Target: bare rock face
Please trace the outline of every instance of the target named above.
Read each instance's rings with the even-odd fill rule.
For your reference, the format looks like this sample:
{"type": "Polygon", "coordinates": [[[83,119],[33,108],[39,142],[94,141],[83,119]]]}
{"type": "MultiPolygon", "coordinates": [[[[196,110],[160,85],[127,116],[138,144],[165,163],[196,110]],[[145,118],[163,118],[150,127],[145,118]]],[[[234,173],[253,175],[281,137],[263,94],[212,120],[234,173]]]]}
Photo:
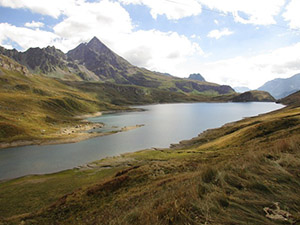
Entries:
{"type": "Polygon", "coordinates": [[[96,75],[89,71],[83,66],[79,66],[67,60],[67,56],[60,50],[53,47],[49,46],[45,48],[30,48],[24,52],[20,52],[14,49],[10,50],[4,48],[0,46],[0,53],[8,57],[25,66],[29,69],[31,73],[40,74],[50,75],[52,77],[56,77],[61,79],[97,81],[100,79],[96,75]]]}
{"type": "Polygon", "coordinates": [[[0,56],[0,74],[3,73],[1,70],[2,69],[10,71],[16,71],[22,73],[23,75],[27,75],[29,74],[29,70],[24,66],[19,64],[13,60],[5,56],[1,55],[0,56]]]}
{"type": "Polygon", "coordinates": [[[74,49],[69,51],[67,55],[70,61],[74,61],[79,64],[83,65],[89,70],[96,74],[101,80],[109,80],[113,81],[117,83],[122,83],[131,84],[127,79],[127,75],[129,70],[133,70],[138,69],[132,65],[124,59],[116,54],[112,51],[97,38],[95,36],[90,42],[81,44],[74,49]]]}
{"type": "Polygon", "coordinates": [[[34,72],[41,73],[48,73],[56,71],[56,68],[59,68],[64,69],[66,66],[66,57],[63,52],[53,47],[47,46],[49,47],[43,48],[29,48],[27,51],[23,52],[18,52],[18,51],[14,49],[12,50],[8,50],[2,47],[0,47],[0,54],[2,54],[8,57],[25,66],[29,69],[34,72]]]}
{"type": "Polygon", "coordinates": [[[22,54],[23,61],[25,61],[29,68],[34,71],[40,70],[43,73],[48,73],[56,71],[56,67],[57,68],[63,69],[67,67],[66,64],[66,57],[63,52],[62,52],[54,47],[49,46],[45,48],[31,48],[22,54]]]}

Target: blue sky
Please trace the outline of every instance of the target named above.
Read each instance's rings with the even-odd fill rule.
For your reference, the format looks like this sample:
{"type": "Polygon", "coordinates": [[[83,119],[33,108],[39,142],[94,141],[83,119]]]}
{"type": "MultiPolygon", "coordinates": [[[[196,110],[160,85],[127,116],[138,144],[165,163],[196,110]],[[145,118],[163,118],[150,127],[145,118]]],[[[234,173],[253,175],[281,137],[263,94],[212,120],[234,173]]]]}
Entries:
{"type": "Polygon", "coordinates": [[[53,45],[65,52],[75,47],[80,43],[89,41],[93,36],[97,37],[115,52],[128,60],[135,65],[185,78],[191,73],[201,73],[208,81],[234,86],[246,86],[253,89],[257,88],[267,81],[279,77],[289,77],[300,72],[300,15],[298,11],[300,4],[300,0],[243,0],[96,0],[92,1],[82,0],[0,0],[0,45],[9,48],[14,48],[23,51],[31,47],[45,47],[49,45],[53,45]]]}

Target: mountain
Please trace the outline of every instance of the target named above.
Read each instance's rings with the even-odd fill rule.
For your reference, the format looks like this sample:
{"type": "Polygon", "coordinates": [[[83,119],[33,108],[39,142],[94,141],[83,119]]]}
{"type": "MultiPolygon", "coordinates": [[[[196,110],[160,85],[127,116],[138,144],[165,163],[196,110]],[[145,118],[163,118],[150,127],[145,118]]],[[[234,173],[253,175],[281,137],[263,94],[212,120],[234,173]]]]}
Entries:
{"type": "Polygon", "coordinates": [[[235,91],[230,87],[225,85],[221,85],[205,82],[200,82],[196,80],[187,80],[167,75],[162,73],[150,71],[146,69],[134,66],[124,59],[112,51],[95,36],[90,42],[81,44],[74,49],[69,51],[67,54],[69,60],[85,67],[99,77],[99,79],[105,82],[110,82],[118,84],[126,84],[153,88],[157,88],[172,92],[197,93],[208,95],[219,95],[232,93],[235,91]]]}
{"type": "Polygon", "coordinates": [[[238,95],[231,100],[234,102],[253,102],[257,101],[258,102],[275,102],[275,101],[274,97],[269,94],[268,92],[262,91],[249,91],[238,95]]]}
{"type": "Polygon", "coordinates": [[[34,74],[42,74],[51,77],[72,81],[89,81],[96,82],[101,81],[106,83],[108,82],[118,84],[132,85],[149,88],[157,88],[165,91],[192,94],[201,94],[207,96],[213,96],[234,93],[234,91],[230,86],[222,85],[206,82],[200,82],[196,80],[191,80],[183,79],[152,71],[134,66],[111,50],[101,42],[98,38],[95,37],[87,43],[82,43],[66,54],[54,47],[38,48],[31,48],[24,52],[19,52],[16,50],[10,50],[0,47],[0,53],[13,59],[19,63],[27,67],[34,74]]]}
{"type": "Polygon", "coordinates": [[[233,88],[236,92],[241,93],[242,93],[252,90],[247,87],[241,86],[239,87],[235,87],[233,88]]]}
{"type": "Polygon", "coordinates": [[[95,73],[101,80],[108,81],[114,81],[117,83],[129,83],[126,78],[126,76],[130,69],[136,72],[136,68],[124,59],[113,52],[107,47],[98,39],[95,36],[90,42],[81,44],[74,49],[69,51],[67,55],[70,60],[72,60],[81,65],[83,65],[89,70],[95,73]]]}
{"type": "Polygon", "coordinates": [[[45,74],[50,77],[54,77],[62,79],[75,80],[91,80],[98,81],[99,79],[97,76],[83,67],[81,67],[67,60],[67,56],[60,50],[49,46],[45,48],[30,48],[24,52],[20,52],[14,49],[12,50],[8,50],[0,46],[0,54],[4,55],[13,59],[17,62],[27,67],[32,73],[37,74],[45,74]]]}
{"type": "Polygon", "coordinates": [[[188,78],[188,79],[193,80],[201,81],[205,82],[205,80],[203,76],[199,73],[194,73],[196,74],[190,74],[188,78]]]}
{"type": "Polygon", "coordinates": [[[285,79],[279,78],[266,82],[263,86],[257,89],[260,90],[266,91],[268,92],[277,99],[283,98],[299,90],[300,90],[300,73],[288,78],[285,79]]]}
{"type": "Polygon", "coordinates": [[[78,46],[74,49],[69,51],[67,54],[68,59],[80,65],[84,66],[98,76],[100,80],[107,82],[111,82],[119,84],[130,84],[147,87],[159,87],[162,82],[169,80],[167,76],[141,68],[132,65],[127,61],[112,51],[105,45],[96,37],[95,37],[87,43],[83,43],[78,46]]]}
{"type": "Polygon", "coordinates": [[[300,91],[298,91],[286,97],[279,100],[278,102],[283,104],[286,105],[300,106],[300,91]]]}

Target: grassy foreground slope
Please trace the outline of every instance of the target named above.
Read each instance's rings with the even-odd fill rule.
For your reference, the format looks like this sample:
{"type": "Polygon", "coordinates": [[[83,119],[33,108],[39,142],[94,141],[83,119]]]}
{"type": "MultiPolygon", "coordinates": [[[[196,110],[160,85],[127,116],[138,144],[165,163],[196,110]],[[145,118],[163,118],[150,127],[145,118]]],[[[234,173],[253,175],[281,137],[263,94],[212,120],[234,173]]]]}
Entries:
{"type": "Polygon", "coordinates": [[[151,149],[106,159],[92,163],[88,166],[49,175],[30,176],[0,183],[0,213],[3,224],[221,224],[300,224],[300,170],[300,107],[292,106],[274,112],[228,124],[218,129],[207,130],[192,140],[184,141],[167,149],[151,149]]]}

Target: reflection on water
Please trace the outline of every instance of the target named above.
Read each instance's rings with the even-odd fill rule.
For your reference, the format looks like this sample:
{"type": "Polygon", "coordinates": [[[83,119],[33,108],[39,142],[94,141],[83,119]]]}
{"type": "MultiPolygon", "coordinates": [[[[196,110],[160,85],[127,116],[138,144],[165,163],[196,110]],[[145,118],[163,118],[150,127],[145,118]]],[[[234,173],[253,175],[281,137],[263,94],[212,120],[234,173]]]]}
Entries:
{"type": "Polygon", "coordinates": [[[98,122],[102,122],[106,124],[102,131],[109,131],[127,126],[134,126],[138,124],[146,125],[137,129],[108,136],[94,138],[77,143],[42,146],[30,146],[5,149],[0,150],[0,179],[13,178],[30,174],[36,174],[49,173],[68,169],[94,161],[106,157],[153,147],[167,147],[172,143],[177,143],[182,140],[192,138],[208,128],[214,128],[233,121],[271,111],[281,108],[283,106],[273,103],[195,103],[191,104],[170,104],[141,106],[147,111],[112,114],[90,119],[90,121],[98,122]]]}

